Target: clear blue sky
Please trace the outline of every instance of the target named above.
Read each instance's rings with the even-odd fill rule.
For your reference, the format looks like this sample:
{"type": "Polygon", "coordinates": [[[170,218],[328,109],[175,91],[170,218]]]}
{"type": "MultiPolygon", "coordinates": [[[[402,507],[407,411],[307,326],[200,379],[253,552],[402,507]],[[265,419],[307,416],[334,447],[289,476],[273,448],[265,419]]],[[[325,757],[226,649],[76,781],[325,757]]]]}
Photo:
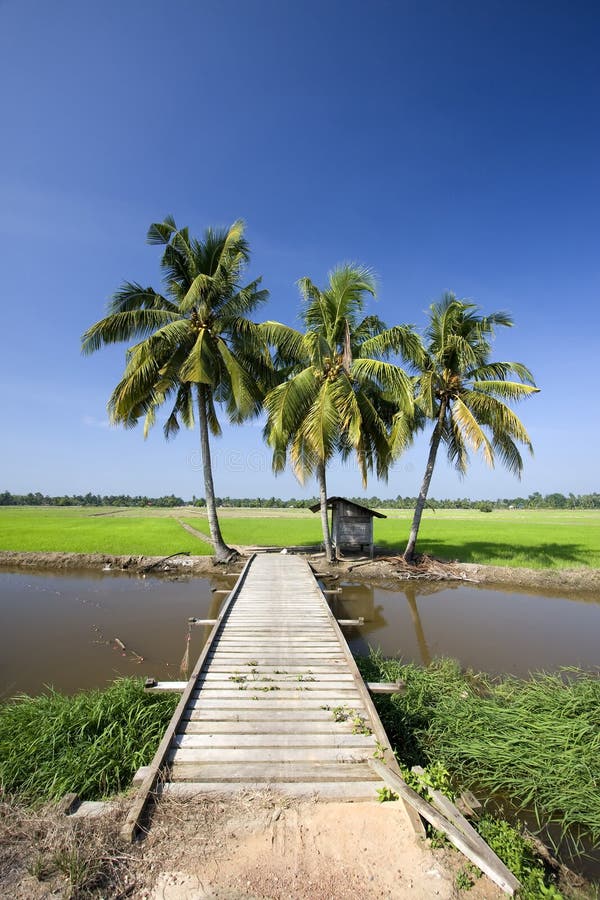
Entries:
{"type": "MultiPolygon", "coordinates": [[[[141,433],[106,427],[105,403],[123,368],[122,347],[84,358],[79,354],[80,334],[104,313],[106,301],[125,277],[159,286],[158,249],[144,244],[147,225],[171,213],[195,232],[244,217],[253,253],[252,274],[262,274],[272,296],[263,316],[293,322],[298,305],[296,281],[303,274],[322,284],[330,267],[343,260],[358,260],[377,271],[380,287],[376,311],[385,321],[424,324],[426,308],[447,289],[478,302],[485,310],[508,309],[517,323],[498,338],[495,357],[521,360],[532,368],[542,392],[519,408],[536,448],[521,481],[475,462],[464,481],[441,462],[430,489],[433,496],[500,497],[554,491],[597,491],[598,403],[597,399],[600,275],[600,8],[595,2],[446,2],[211,0],[82,3],[77,0],[0,0],[0,205],[2,306],[0,491],[203,494],[196,434],[188,431],[166,445],[159,427],[145,443],[141,433]]],[[[234,496],[303,496],[315,487],[300,488],[291,474],[272,477],[259,426],[227,429],[215,448],[217,494],[234,496]]],[[[416,495],[425,461],[425,438],[399,461],[387,486],[371,480],[366,495],[416,495]]],[[[329,477],[331,493],[360,493],[355,470],[336,466],[329,477]]]]}

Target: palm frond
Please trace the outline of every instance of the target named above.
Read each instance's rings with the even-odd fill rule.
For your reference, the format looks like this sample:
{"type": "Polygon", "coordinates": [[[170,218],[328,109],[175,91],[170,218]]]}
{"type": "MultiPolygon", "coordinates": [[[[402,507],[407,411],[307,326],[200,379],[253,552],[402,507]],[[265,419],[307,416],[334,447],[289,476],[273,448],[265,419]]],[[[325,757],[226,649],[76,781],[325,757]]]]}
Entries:
{"type": "Polygon", "coordinates": [[[181,319],[180,315],[169,310],[150,308],[141,308],[111,314],[93,325],[82,335],[82,353],[88,355],[98,350],[101,346],[142,338],[151,334],[166,324],[181,319]]]}
{"type": "Polygon", "coordinates": [[[445,445],[449,462],[454,466],[457,471],[461,476],[465,475],[468,467],[469,457],[462,433],[455,421],[450,417],[446,417],[442,433],[442,441],[445,445]]]}
{"type": "Polygon", "coordinates": [[[268,414],[272,439],[271,444],[281,442],[288,443],[292,435],[302,430],[304,420],[316,399],[319,389],[319,382],[312,367],[308,367],[292,377],[287,381],[270,391],[265,398],[264,404],[268,414]]]}
{"type": "Polygon", "coordinates": [[[507,380],[510,376],[515,375],[524,383],[535,387],[535,380],[530,370],[522,364],[517,362],[486,362],[486,363],[468,371],[465,377],[470,380],[481,381],[507,380]]]}
{"type": "Polygon", "coordinates": [[[147,234],[147,243],[157,245],[167,244],[170,240],[173,233],[177,230],[174,218],[169,215],[160,223],[154,223],[150,225],[147,234]]]}
{"type": "Polygon", "coordinates": [[[473,390],[492,395],[502,399],[514,402],[521,400],[535,393],[539,393],[539,388],[518,382],[500,380],[498,381],[489,380],[485,381],[473,381],[471,386],[473,390]]]}
{"type": "Polygon", "coordinates": [[[108,313],[114,313],[125,312],[136,309],[164,309],[175,313],[179,312],[177,305],[170,301],[151,287],[144,287],[138,283],[126,281],[111,299],[108,305],[108,313]]]}
{"type": "Polygon", "coordinates": [[[461,432],[463,439],[473,450],[477,451],[482,450],[485,459],[488,465],[493,468],[494,464],[494,453],[493,448],[490,442],[478,421],[465,403],[458,397],[453,400],[451,407],[451,415],[454,426],[461,432]]]}
{"type": "Polygon", "coordinates": [[[330,381],[326,380],[321,384],[318,394],[304,418],[301,430],[309,448],[313,451],[318,460],[326,463],[334,453],[339,441],[340,429],[340,415],[335,400],[335,392],[330,381]]]}
{"type": "Polygon", "coordinates": [[[404,360],[419,368],[423,367],[425,360],[425,352],[421,338],[414,330],[412,325],[398,325],[376,334],[361,344],[360,356],[387,357],[391,352],[400,353],[404,360]]]}
{"type": "MultiPolygon", "coordinates": [[[[494,434],[494,445],[497,455],[506,469],[512,474],[520,479],[523,469],[523,460],[519,450],[514,440],[505,432],[500,431],[494,434]]],[[[533,452],[530,444],[529,446],[530,451],[533,452]]]]}
{"type": "Polygon", "coordinates": [[[259,289],[263,278],[259,278],[240,288],[225,300],[219,310],[219,317],[224,321],[228,321],[229,319],[245,317],[254,312],[256,308],[268,300],[269,295],[269,291],[265,289],[259,289]]]}
{"type": "Polygon", "coordinates": [[[402,368],[391,363],[371,358],[354,359],[352,366],[352,376],[360,383],[367,381],[377,384],[381,390],[391,394],[395,399],[399,407],[405,411],[410,412],[414,402],[413,383],[411,379],[402,368]]]}
{"type": "Polygon", "coordinates": [[[207,329],[202,328],[198,333],[196,340],[180,369],[179,376],[182,382],[200,383],[214,386],[219,380],[218,376],[220,365],[215,348],[207,329]]]}
{"type": "Polygon", "coordinates": [[[275,347],[280,364],[306,364],[310,362],[310,354],[305,342],[305,335],[293,328],[274,321],[267,321],[258,326],[268,346],[275,347]]]}

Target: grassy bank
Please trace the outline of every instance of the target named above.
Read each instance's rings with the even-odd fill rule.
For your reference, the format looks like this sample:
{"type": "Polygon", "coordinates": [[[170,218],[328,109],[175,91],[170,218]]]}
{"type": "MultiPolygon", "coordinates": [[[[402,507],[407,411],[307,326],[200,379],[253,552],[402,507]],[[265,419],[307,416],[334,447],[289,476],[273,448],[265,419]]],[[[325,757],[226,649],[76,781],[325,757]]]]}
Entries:
{"type": "Polygon", "coordinates": [[[596,845],[600,839],[600,677],[573,669],[561,674],[537,674],[523,681],[509,676],[496,680],[482,674],[463,673],[453,660],[438,660],[426,669],[373,655],[359,661],[362,674],[370,680],[405,680],[406,693],[377,698],[378,711],[404,765],[440,763],[461,785],[506,798],[519,809],[535,809],[540,821],[557,824],[565,836],[574,839],[584,836],[596,845]]]}
{"type": "Polygon", "coordinates": [[[70,792],[75,792],[84,800],[100,799],[128,788],[138,768],[150,762],[179,698],[168,694],[151,695],[144,692],[142,680],[121,678],[104,691],[87,691],[71,697],[52,692],[35,697],[23,696],[0,706],[0,787],[5,794],[18,796],[23,801],[36,803],[57,799],[70,792]]]}
{"type": "MultiPolygon", "coordinates": [[[[600,568],[600,512],[592,510],[496,510],[489,514],[476,510],[425,510],[420,533],[419,551],[444,558],[483,564],[543,569],[600,568]]],[[[98,508],[2,507],[0,511],[0,550],[20,551],[102,553],[121,555],[166,555],[184,550],[196,555],[210,555],[212,546],[185,531],[176,519],[181,519],[208,536],[209,532],[204,510],[197,508],[149,510],[98,508]]],[[[220,513],[225,540],[235,545],[257,545],[292,546],[321,543],[320,519],[306,510],[257,510],[223,509],[220,513]]],[[[411,515],[410,510],[386,510],[387,519],[375,520],[375,542],[390,553],[402,552],[408,537],[411,515]]]]}

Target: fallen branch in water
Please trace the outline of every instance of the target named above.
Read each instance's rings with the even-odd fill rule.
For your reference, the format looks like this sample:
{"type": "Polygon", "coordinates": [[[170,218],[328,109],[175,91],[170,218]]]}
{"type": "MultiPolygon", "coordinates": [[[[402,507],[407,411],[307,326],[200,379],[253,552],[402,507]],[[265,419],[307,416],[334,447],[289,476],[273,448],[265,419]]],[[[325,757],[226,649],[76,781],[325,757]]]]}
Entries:
{"type": "Polygon", "coordinates": [[[179,551],[163,558],[139,570],[142,574],[150,571],[154,568],[174,557],[182,555],[186,556],[190,556],[190,551],[179,551]]]}
{"type": "Polygon", "coordinates": [[[117,637],[113,639],[115,644],[121,651],[124,656],[128,653],[133,657],[134,661],[140,663],[144,661],[144,657],[140,655],[130,648],[127,648],[123,642],[117,637]]]}

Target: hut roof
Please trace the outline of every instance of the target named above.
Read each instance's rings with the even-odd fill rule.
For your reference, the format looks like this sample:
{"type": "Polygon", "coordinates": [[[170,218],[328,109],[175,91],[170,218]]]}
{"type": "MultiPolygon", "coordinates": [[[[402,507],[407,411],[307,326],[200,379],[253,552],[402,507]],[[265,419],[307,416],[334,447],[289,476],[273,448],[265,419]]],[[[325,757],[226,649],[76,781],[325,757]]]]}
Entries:
{"type": "MultiPolygon", "coordinates": [[[[343,497],[335,496],[327,498],[327,507],[331,509],[336,502],[342,502],[363,511],[368,512],[372,517],[384,518],[388,517],[381,513],[343,497]]],[[[308,508],[314,513],[318,512],[320,509],[320,502],[308,508]]]]}

